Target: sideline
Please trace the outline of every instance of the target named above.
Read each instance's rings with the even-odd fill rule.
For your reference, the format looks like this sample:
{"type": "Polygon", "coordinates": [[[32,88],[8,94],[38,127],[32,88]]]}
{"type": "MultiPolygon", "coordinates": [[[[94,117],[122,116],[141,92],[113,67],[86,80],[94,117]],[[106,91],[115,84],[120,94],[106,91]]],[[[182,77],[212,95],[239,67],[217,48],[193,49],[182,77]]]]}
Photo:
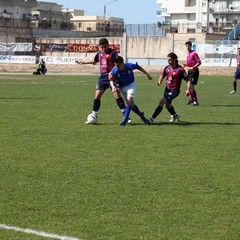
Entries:
{"type": "Polygon", "coordinates": [[[20,228],[15,226],[11,226],[4,224],[0,224],[0,229],[11,230],[19,232],[24,232],[24,233],[36,235],[49,238],[61,240],[82,240],[80,239],[67,236],[61,236],[54,234],[52,234],[40,231],[36,231],[32,229],[28,229],[20,228]]]}

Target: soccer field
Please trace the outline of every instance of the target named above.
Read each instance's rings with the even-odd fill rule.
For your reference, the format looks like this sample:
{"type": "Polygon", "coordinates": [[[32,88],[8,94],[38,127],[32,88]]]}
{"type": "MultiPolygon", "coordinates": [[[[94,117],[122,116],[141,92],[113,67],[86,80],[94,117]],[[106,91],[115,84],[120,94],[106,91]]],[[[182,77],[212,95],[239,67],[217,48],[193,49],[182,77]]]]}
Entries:
{"type": "MultiPolygon", "coordinates": [[[[181,116],[181,122],[169,123],[170,116],[165,108],[151,126],[143,124],[137,115],[131,114],[133,123],[124,127],[118,126],[123,117],[116,104],[112,93],[108,90],[103,97],[97,125],[85,125],[86,117],[91,112],[97,76],[52,76],[0,75],[0,140],[0,239],[13,240],[67,239],[96,240],[213,240],[240,239],[240,146],[240,94],[228,94],[232,89],[232,77],[216,76],[201,76],[197,88],[200,106],[196,107],[186,106],[187,98],[183,95],[187,85],[183,81],[181,94],[173,102],[175,109],[181,116]]],[[[154,81],[149,81],[141,75],[136,77],[137,91],[135,102],[148,118],[152,114],[163,94],[164,86],[158,87],[156,83],[158,76],[154,76],[154,81]]]]}

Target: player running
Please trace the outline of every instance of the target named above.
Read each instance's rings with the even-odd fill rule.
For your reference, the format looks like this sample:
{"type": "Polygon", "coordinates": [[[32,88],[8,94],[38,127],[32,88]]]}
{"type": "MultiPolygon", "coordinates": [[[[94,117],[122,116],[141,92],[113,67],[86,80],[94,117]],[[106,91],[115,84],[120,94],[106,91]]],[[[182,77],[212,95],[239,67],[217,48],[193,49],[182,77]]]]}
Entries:
{"type": "MultiPolygon", "coordinates": [[[[108,40],[105,38],[101,38],[99,41],[99,47],[100,51],[98,51],[93,60],[77,61],[75,61],[79,64],[93,64],[99,62],[100,66],[100,76],[96,87],[95,96],[93,103],[93,107],[92,114],[89,115],[85,124],[88,124],[97,123],[98,119],[98,113],[100,108],[101,102],[101,98],[105,91],[107,89],[111,86],[108,79],[108,75],[114,66],[114,60],[117,56],[117,53],[111,48],[109,46],[108,40]]],[[[118,106],[124,114],[125,107],[125,104],[123,99],[119,91],[117,89],[114,93],[115,98],[118,106]]],[[[129,121],[131,121],[130,118],[129,121]]]]}
{"type": "Polygon", "coordinates": [[[161,86],[164,78],[166,77],[166,86],[163,97],[160,101],[152,116],[148,119],[149,124],[152,124],[156,118],[161,112],[164,106],[165,105],[168,111],[171,115],[170,123],[175,121],[180,119],[180,114],[176,113],[174,108],[172,104],[173,99],[174,99],[179,95],[182,79],[183,79],[187,81],[187,89],[185,93],[186,96],[189,96],[190,92],[190,84],[189,77],[183,67],[178,64],[178,58],[176,54],[172,52],[167,55],[168,65],[169,63],[169,65],[165,67],[157,82],[158,86],[161,86]]]}
{"type": "Polygon", "coordinates": [[[145,118],[144,113],[140,111],[138,107],[134,102],[134,98],[136,91],[136,85],[133,70],[137,69],[138,70],[142,72],[147,76],[149,80],[152,80],[152,78],[142,67],[138,65],[138,63],[135,64],[131,63],[124,63],[123,57],[119,56],[114,59],[115,66],[109,74],[109,78],[113,93],[117,91],[117,87],[113,84],[115,80],[119,86],[119,88],[126,101],[126,106],[127,104],[124,114],[124,118],[122,122],[120,122],[120,126],[125,126],[129,118],[130,112],[131,110],[137,114],[145,123],[148,123],[147,119],[145,118]]]}

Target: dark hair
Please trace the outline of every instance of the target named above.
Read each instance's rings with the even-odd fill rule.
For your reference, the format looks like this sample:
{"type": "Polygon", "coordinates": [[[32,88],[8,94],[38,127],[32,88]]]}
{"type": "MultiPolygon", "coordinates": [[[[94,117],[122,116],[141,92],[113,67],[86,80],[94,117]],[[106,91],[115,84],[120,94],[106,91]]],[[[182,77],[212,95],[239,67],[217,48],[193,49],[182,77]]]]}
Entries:
{"type": "Polygon", "coordinates": [[[173,52],[171,52],[166,56],[169,57],[172,59],[176,59],[176,63],[178,66],[178,56],[173,52]]]}
{"type": "Polygon", "coordinates": [[[109,44],[107,39],[105,38],[101,38],[99,41],[99,45],[104,45],[109,44]]]}
{"type": "Polygon", "coordinates": [[[185,41],[185,45],[187,45],[192,46],[192,42],[191,41],[187,41],[186,43],[185,41]]]}
{"type": "Polygon", "coordinates": [[[166,56],[169,57],[172,59],[178,59],[178,56],[173,52],[171,52],[166,56]]]}
{"type": "Polygon", "coordinates": [[[121,56],[117,56],[114,60],[114,63],[120,63],[120,64],[124,62],[124,60],[121,56]]]}

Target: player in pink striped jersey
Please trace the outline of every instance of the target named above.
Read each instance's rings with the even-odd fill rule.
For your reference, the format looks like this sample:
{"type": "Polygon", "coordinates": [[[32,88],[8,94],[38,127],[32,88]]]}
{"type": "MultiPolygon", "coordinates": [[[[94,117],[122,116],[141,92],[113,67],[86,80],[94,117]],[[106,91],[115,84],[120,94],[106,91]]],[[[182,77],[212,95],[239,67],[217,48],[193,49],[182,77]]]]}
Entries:
{"type": "Polygon", "coordinates": [[[233,84],[233,91],[229,92],[232,94],[236,93],[237,89],[237,79],[240,79],[240,48],[238,48],[238,55],[236,61],[237,59],[237,68],[234,75],[233,84]]]}
{"type": "Polygon", "coordinates": [[[182,65],[184,66],[182,67],[188,67],[188,73],[191,84],[190,91],[190,95],[188,104],[193,104],[194,106],[198,106],[199,103],[198,102],[197,94],[195,88],[195,84],[196,86],[199,78],[199,66],[201,65],[201,61],[197,53],[193,50],[192,49],[192,43],[191,41],[187,41],[185,44],[186,47],[188,52],[187,59],[186,63],[182,65]]]}

